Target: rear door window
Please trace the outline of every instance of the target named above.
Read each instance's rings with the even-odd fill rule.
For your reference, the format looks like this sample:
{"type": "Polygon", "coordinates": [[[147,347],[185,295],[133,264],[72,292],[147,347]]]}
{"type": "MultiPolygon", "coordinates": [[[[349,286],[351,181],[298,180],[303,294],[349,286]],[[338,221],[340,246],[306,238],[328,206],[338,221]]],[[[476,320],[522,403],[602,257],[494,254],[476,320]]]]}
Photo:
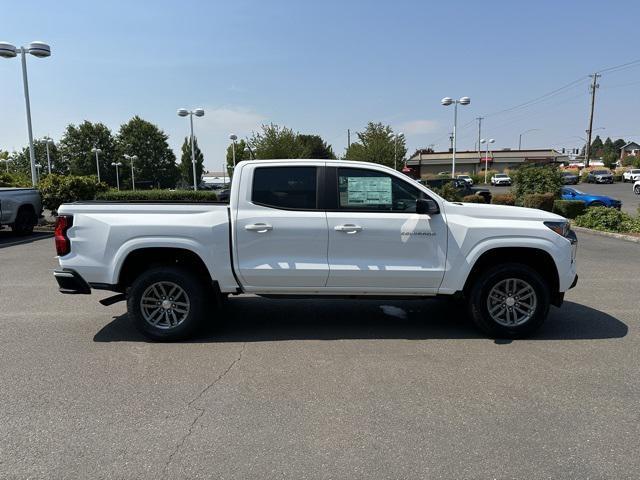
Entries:
{"type": "Polygon", "coordinates": [[[305,210],[317,210],[317,167],[295,167],[259,167],[254,170],[252,193],[252,202],[259,205],[282,209],[305,210]]]}

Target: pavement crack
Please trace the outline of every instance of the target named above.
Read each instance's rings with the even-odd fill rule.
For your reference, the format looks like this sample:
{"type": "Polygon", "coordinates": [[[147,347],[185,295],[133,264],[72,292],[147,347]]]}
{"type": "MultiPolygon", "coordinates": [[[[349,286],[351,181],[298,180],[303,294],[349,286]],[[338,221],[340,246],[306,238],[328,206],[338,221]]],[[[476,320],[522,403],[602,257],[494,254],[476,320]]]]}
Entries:
{"type": "Polygon", "coordinates": [[[230,363],[226,369],[211,382],[205,386],[202,390],[187,403],[187,407],[190,407],[196,410],[197,414],[191,423],[186,433],[175,446],[163,468],[163,477],[167,479],[167,471],[174,458],[179,452],[192,433],[195,426],[199,420],[204,414],[206,409],[205,408],[193,406],[193,404],[203,397],[205,393],[206,393],[223,379],[242,358],[246,346],[246,342],[242,344],[242,345],[236,358],[230,363]]]}

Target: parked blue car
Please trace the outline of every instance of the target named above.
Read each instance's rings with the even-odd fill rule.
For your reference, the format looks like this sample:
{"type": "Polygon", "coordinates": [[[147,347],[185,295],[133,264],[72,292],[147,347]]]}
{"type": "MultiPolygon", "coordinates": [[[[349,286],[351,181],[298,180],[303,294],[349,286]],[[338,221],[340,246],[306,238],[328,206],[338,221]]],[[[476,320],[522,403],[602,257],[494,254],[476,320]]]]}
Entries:
{"type": "Polygon", "coordinates": [[[586,193],[574,188],[568,187],[563,187],[561,191],[561,198],[564,200],[580,200],[584,201],[587,207],[601,206],[613,208],[620,210],[622,205],[622,201],[606,196],[586,193]]]}

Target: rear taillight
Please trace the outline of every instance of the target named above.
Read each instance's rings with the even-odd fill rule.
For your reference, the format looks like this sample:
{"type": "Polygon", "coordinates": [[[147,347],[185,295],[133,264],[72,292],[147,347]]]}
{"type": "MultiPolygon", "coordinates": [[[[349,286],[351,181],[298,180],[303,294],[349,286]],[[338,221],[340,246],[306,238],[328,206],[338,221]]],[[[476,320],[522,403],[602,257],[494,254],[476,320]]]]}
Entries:
{"type": "Polygon", "coordinates": [[[55,225],[54,235],[56,250],[58,256],[63,256],[70,253],[71,247],[69,238],[67,236],[67,230],[73,225],[73,216],[67,215],[61,215],[57,217],[55,225]]]}

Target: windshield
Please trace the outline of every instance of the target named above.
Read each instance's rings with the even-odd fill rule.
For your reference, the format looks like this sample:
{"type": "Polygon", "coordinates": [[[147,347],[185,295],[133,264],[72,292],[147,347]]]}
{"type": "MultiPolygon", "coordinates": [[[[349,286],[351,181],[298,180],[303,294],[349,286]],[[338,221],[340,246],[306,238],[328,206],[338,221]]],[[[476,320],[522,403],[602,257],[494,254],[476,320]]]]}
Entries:
{"type": "Polygon", "coordinates": [[[584,192],[577,189],[565,188],[564,191],[569,194],[573,193],[578,194],[585,194],[584,192]]]}
{"type": "Polygon", "coordinates": [[[505,174],[496,174],[495,177],[498,178],[505,178],[508,176],[505,174]]]}
{"type": "Polygon", "coordinates": [[[592,173],[601,175],[604,174],[610,174],[610,172],[605,170],[597,170],[592,173]]]}
{"type": "Polygon", "coordinates": [[[640,169],[632,169],[630,172],[630,173],[635,174],[636,174],[640,173],[640,169]]]}

